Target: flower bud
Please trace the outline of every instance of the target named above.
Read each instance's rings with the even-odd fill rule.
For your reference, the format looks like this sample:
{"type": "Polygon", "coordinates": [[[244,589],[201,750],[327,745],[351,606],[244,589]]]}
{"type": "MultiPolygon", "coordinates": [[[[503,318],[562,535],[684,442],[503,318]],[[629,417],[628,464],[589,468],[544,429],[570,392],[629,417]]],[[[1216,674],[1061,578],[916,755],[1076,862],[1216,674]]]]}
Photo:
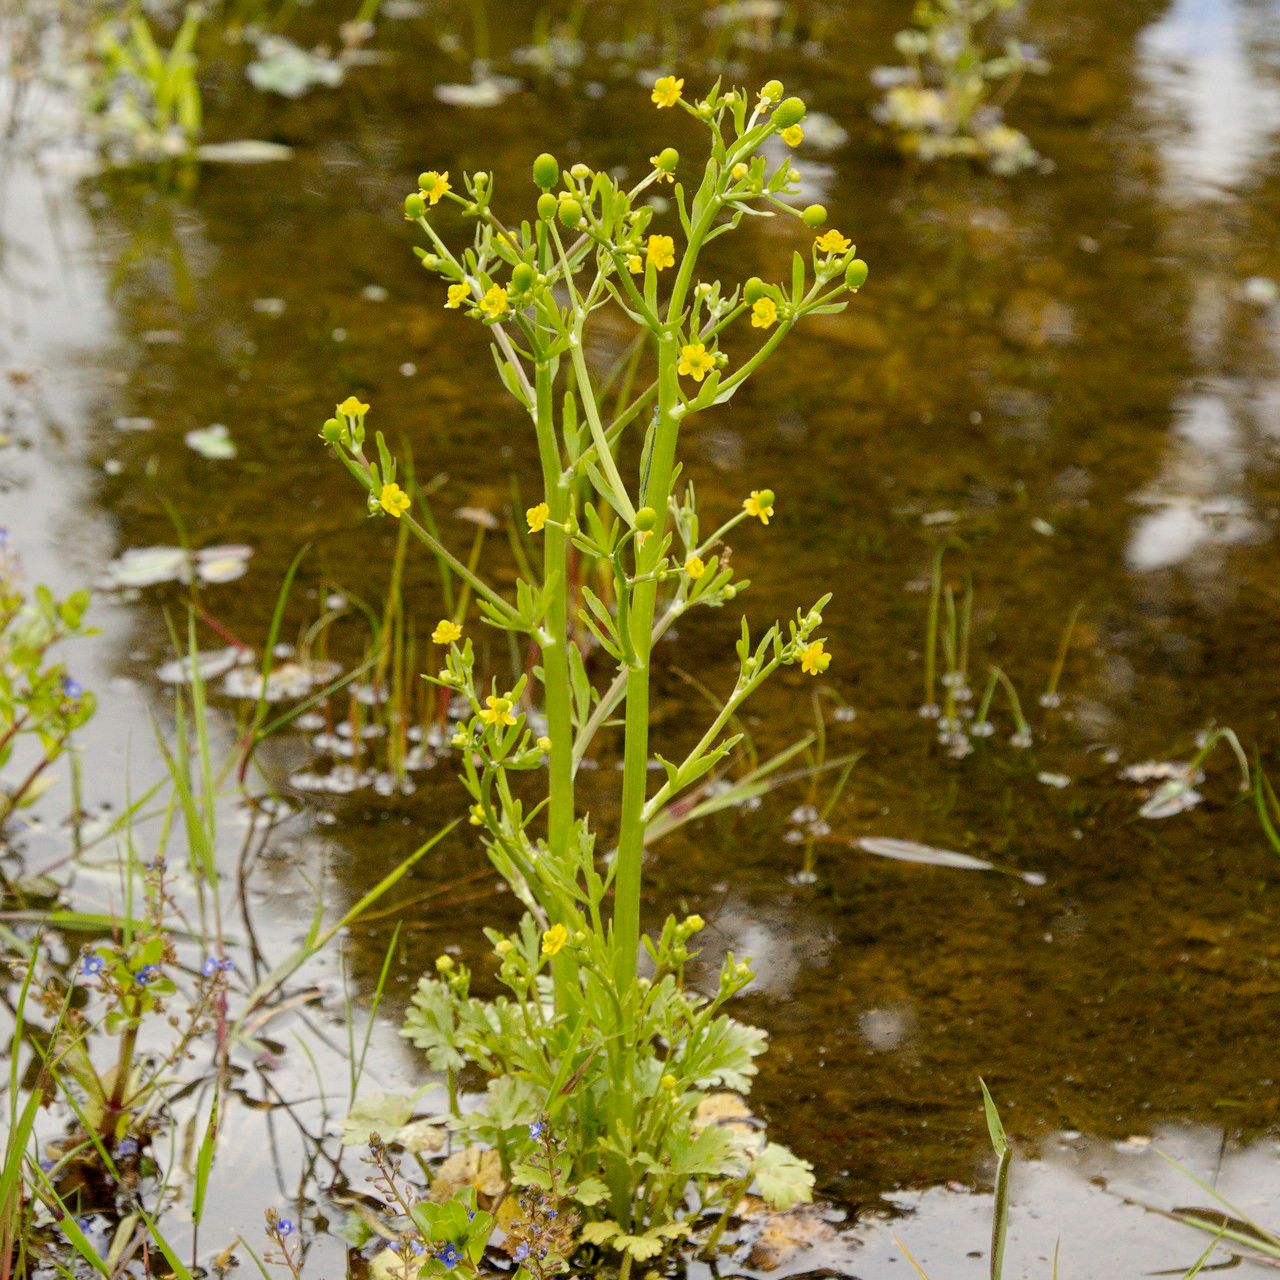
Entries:
{"type": "Polygon", "coordinates": [[[329,418],[324,423],[320,434],[324,440],[332,444],[345,443],[347,438],[347,431],[343,423],[338,418],[329,418]]]}
{"type": "Polygon", "coordinates": [[[657,513],[652,507],[643,507],[636,511],[634,522],[635,528],[642,532],[647,532],[653,529],[657,523],[657,513]]]}
{"type": "Polygon", "coordinates": [[[760,99],[770,102],[777,102],[781,100],[784,88],[780,81],[773,79],[766,83],[760,92],[760,99]]]}
{"type": "Polygon", "coordinates": [[[845,275],[845,284],[851,290],[857,290],[864,284],[868,277],[869,269],[865,261],[855,258],[847,267],[845,275]]]}
{"type": "Polygon", "coordinates": [[[784,130],[798,124],[804,119],[807,109],[802,99],[793,96],[782,102],[772,115],[772,123],[779,131],[784,130]]]}
{"type": "Polygon", "coordinates": [[[667,1073],[662,1076],[660,1082],[661,1088],[666,1091],[673,1091],[676,1087],[678,1083],[677,1079],[674,1075],[667,1073]]]}
{"type": "Polygon", "coordinates": [[[440,955],[435,962],[436,971],[442,974],[446,974],[454,968],[455,962],[449,955],[440,955]]]}
{"type": "Polygon", "coordinates": [[[667,147],[660,152],[657,158],[659,168],[668,173],[673,172],[679,163],[679,153],[674,147],[667,147]]]}
{"type": "Polygon", "coordinates": [[[486,186],[488,182],[489,176],[486,171],[478,171],[472,175],[473,184],[476,190],[483,190],[486,186]]]}
{"type": "Polygon", "coordinates": [[[532,168],[532,174],[535,184],[544,191],[548,191],[557,182],[559,175],[559,166],[554,156],[549,153],[542,153],[534,160],[532,168]]]}
{"type": "Polygon", "coordinates": [[[404,209],[407,217],[414,219],[424,216],[426,211],[426,202],[421,194],[415,192],[409,194],[404,201],[404,209]]]}
{"type": "Polygon", "coordinates": [[[686,917],[683,926],[689,933],[697,933],[705,927],[705,920],[699,915],[693,914],[686,917]]]}
{"type": "Polygon", "coordinates": [[[746,283],[744,287],[744,300],[751,306],[766,294],[766,287],[763,281],[758,277],[752,276],[746,283]]]}
{"type": "Polygon", "coordinates": [[[512,273],[511,282],[514,289],[518,292],[526,292],[533,287],[537,278],[537,274],[534,268],[528,263],[522,262],[516,265],[512,273]]]}
{"type": "Polygon", "coordinates": [[[568,199],[559,202],[558,216],[561,223],[568,228],[576,227],[582,222],[583,212],[581,204],[576,199],[568,199]]]}
{"type": "Polygon", "coordinates": [[[539,196],[536,207],[539,218],[545,221],[550,221],[555,215],[559,206],[557,198],[548,192],[539,196]]]}
{"type": "Polygon", "coordinates": [[[732,167],[731,176],[735,181],[740,181],[746,178],[749,172],[749,166],[745,163],[739,162],[732,167]]]}
{"type": "Polygon", "coordinates": [[[509,938],[501,938],[495,945],[495,953],[504,957],[510,954],[514,949],[514,945],[509,938]]]}
{"type": "Polygon", "coordinates": [[[826,208],[819,204],[813,204],[805,208],[801,216],[805,225],[814,229],[821,227],[827,220],[828,214],[826,208]]]}
{"type": "Polygon", "coordinates": [[[592,172],[589,166],[582,162],[578,162],[573,165],[570,170],[571,176],[578,180],[582,180],[592,176],[592,172]]]}

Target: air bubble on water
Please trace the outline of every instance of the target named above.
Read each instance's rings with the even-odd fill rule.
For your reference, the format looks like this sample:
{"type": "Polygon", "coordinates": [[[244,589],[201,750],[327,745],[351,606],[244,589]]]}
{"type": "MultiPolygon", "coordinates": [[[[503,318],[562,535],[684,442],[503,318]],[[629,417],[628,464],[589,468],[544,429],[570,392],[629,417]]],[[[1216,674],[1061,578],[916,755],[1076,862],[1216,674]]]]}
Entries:
{"type": "Polygon", "coordinates": [[[1061,704],[1061,696],[1055,692],[1047,692],[1040,695],[1038,700],[1040,705],[1045,708],[1058,708],[1061,704]]]}
{"type": "Polygon", "coordinates": [[[930,703],[921,706],[918,711],[919,716],[924,719],[938,719],[941,715],[941,708],[938,704],[930,703]]]}
{"type": "Polygon", "coordinates": [[[800,825],[813,822],[819,819],[820,815],[819,811],[813,804],[806,804],[795,807],[789,815],[789,819],[793,824],[800,825]]]}

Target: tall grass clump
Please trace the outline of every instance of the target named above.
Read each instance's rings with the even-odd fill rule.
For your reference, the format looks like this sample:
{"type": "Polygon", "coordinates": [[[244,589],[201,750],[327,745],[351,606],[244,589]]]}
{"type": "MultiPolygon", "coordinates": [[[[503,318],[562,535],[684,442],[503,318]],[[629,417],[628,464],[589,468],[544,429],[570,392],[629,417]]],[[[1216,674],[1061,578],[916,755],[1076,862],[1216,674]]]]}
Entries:
{"type": "MultiPolygon", "coordinates": [[[[491,175],[425,171],[404,210],[426,239],[417,256],[445,284],[444,306],[486,327],[501,384],[530,418],[542,488],[525,517],[541,553],[509,597],[498,593],[417,518],[383,434],[367,435],[369,406],[349,396],[321,432],[367,495],[369,514],[398,521],[473,592],[482,624],[514,636],[533,651],[527,672],[510,684],[479,668],[467,617],[443,617],[431,637],[446,658],[430,679],[471,708],[451,734],[475,827],[493,863],[526,909],[516,931],[486,930],[506,993],[493,1001],[472,996],[470,970],[446,954],[420,983],[404,1031],[451,1084],[454,1126],[470,1142],[497,1150],[505,1179],[549,1195],[583,1218],[582,1240],[619,1256],[622,1273],[659,1256],[690,1231],[691,1214],[721,1215],[752,1183],[772,1206],[787,1207],[811,1195],[811,1169],[783,1147],[699,1121],[699,1107],[711,1090],[748,1090],[766,1035],[731,1018],[727,1005],[753,978],[749,961],[728,954],[709,995],[685,982],[702,919],[668,917],[652,934],[641,931],[643,851],[654,828],[670,829],[672,808],[740,744],[731,724],[742,705],[783,666],[818,677],[830,663],[820,601],[757,633],[741,618],[734,678],[686,755],[658,760],[658,785],[651,788],[650,694],[657,644],[690,609],[726,607],[747,584],[734,579],[724,539],[742,524],[768,526],[778,501],[763,475],[735,512],[716,513],[707,533],[692,485],[681,481],[680,436],[698,416],[731,400],[803,319],[841,310],[868,270],[821,206],[793,207],[798,182],[785,148],[799,144],[806,105],[773,80],[756,95],[715,85],[701,100],[685,99],[683,79],[666,74],[652,86],[656,107],[684,111],[708,132],[709,152],[696,167],[659,139],[644,176],[631,187],[582,163],[565,170],[547,153],[534,160],[535,207],[526,221],[503,215],[491,175]],[[727,285],[701,275],[705,248],[752,217],[794,216],[807,247],[794,253],[788,279],[727,285]],[[616,828],[598,833],[575,793],[575,773],[588,748],[621,717],[623,762],[616,828]],[[636,334],[641,373],[623,404],[608,400],[586,353],[597,315],[636,334]],[[436,223],[447,208],[475,226],[469,244],[453,249],[436,223]],[[669,193],[677,217],[664,227],[645,194],[669,193]],[[590,634],[609,667],[597,672],[574,638],[590,634]],[[457,1105],[457,1081],[485,1081],[484,1096],[457,1105]]],[[[432,1216],[430,1245],[447,1268],[475,1253],[474,1218],[432,1216]]]]}

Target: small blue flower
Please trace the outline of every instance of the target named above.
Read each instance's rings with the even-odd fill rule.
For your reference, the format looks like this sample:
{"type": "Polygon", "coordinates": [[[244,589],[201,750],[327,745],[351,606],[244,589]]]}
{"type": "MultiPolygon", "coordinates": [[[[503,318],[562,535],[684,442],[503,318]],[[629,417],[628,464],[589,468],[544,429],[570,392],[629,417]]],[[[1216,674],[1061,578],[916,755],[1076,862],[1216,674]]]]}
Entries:
{"type": "Polygon", "coordinates": [[[48,1173],[55,1167],[56,1161],[48,1158],[43,1158],[38,1161],[39,1167],[42,1171],[48,1173]]]}
{"type": "Polygon", "coordinates": [[[422,1255],[426,1250],[424,1245],[419,1240],[414,1240],[410,1242],[411,1251],[416,1255],[422,1255]]]}
{"type": "Polygon", "coordinates": [[[64,675],[62,682],[62,690],[64,697],[74,700],[80,699],[84,692],[84,688],[80,683],[70,676],[64,675]]]}
{"type": "Polygon", "coordinates": [[[81,976],[92,977],[102,973],[105,967],[105,963],[101,956],[91,954],[83,957],[81,963],[80,970],[81,976]]]}
{"type": "Polygon", "coordinates": [[[435,1257],[448,1269],[453,1269],[461,1259],[461,1253],[454,1244],[450,1243],[444,1246],[435,1257]]]}
{"type": "Polygon", "coordinates": [[[529,1256],[531,1252],[530,1246],[525,1242],[518,1246],[513,1255],[513,1259],[518,1263],[523,1263],[529,1256]]]}
{"type": "Polygon", "coordinates": [[[139,1150],[139,1143],[135,1140],[130,1138],[126,1138],[119,1141],[116,1145],[115,1152],[117,1156],[126,1157],[136,1155],[139,1150]]]}
{"type": "Polygon", "coordinates": [[[540,1120],[533,1123],[529,1126],[529,1134],[532,1139],[537,1140],[541,1138],[545,1131],[545,1123],[540,1120]]]}
{"type": "Polygon", "coordinates": [[[221,962],[216,956],[208,956],[203,962],[201,968],[202,975],[206,977],[211,977],[221,971],[221,962]]]}
{"type": "Polygon", "coordinates": [[[220,961],[219,967],[222,972],[230,972],[234,970],[235,964],[233,960],[229,958],[225,958],[220,961]]]}
{"type": "Polygon", "coordinates": [[[282,1237],[290,1235],[294,1232],[295,1228],[294,1224],[290,1218],[279,1218],[276,1222],[275,1227],[277,1234],[282,1237]]]}
{"type": "Polygon", "coordinates": [[[145,986],[156,979],[160,975],[160,970],[157,965],[152,964],[145,965],[134,974],[134,979],[137,986],[145,986]]]}

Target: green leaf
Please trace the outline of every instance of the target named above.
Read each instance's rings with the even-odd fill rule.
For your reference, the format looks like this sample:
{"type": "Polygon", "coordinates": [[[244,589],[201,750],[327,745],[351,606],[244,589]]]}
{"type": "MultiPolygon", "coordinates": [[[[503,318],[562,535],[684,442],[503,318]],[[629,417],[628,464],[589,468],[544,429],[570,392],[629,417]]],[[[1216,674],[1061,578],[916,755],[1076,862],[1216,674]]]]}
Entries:
{"type": "Polygon", "coordinates": [[[581,1228],[581,1239],[586,1243],[599,1245],[607,1243],[621,1234],[621,1227],[615,1222],[608,1220],[604,1221],[587,1223],[581,1228]]]}
{"type": "Polygon", "coordinates": [[[1003,1158],[1009,1150],[1009,1145],[1003,1125],[994,1102],[984,1081],[980,1079],[987,1125],[990,1138],[995,1153],[998,1159],[1003,1158]]]}
{"type": "Polygon", "coordinates": [[[576,1202],[585,1207],[591,1207],[602,1202],[608,1196],[608,1189],[602,1181],[594,1178],[588,1178],[581,1181],[577,1186],[573,1194],[573,1198],[576,1202]]]}
{"type": "Polygon", "coordinates": [[[344,1146],[366,1146],[375,1132],[389,1142],[397,1131],[407,1124],[413,1115],[413,1104],[411,1098],[392,1094],[370,1094],[357,1100],[351,1111],[341,1122],[341,1141],[344,1146]]]}
{"type": "Polygon", "coordinates": [[[780,1144],[769,1143],[757,1155],[752,1164],[752,1173],[760,1195],[772,1209],[784,1211],[811,1200],[814,1183],[813,1167],[780,1144]]]}

